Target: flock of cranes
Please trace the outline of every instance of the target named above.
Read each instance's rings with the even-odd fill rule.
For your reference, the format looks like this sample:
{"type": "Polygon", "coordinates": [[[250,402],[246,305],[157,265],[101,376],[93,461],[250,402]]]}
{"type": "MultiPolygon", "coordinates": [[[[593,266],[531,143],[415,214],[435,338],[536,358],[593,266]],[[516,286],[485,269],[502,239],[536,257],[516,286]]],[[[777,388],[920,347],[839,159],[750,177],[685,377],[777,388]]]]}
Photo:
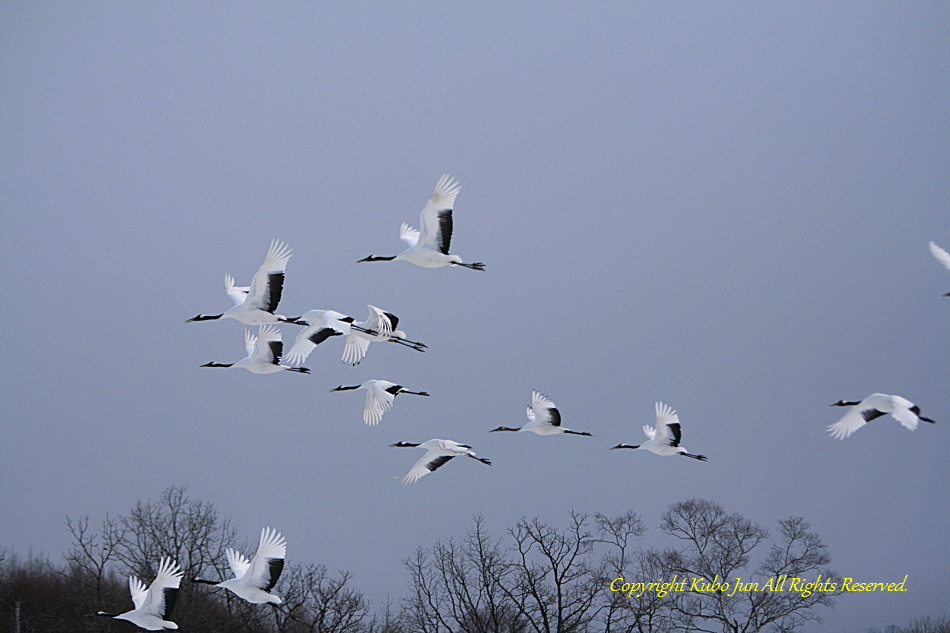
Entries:
{"type": "MultiPolygon", "coordinates": [[[[257,334],[245,330],[246,357],[233,363],[208,362],[200,367],[242,368],[258,375],[281,372],[310,373],[303,364],[316,346],[336,336],[346,337],[341,361],[354,366],[366,357],[370,342],[392,342],[423,353],[427,345],[409,339],[398,327],[397,315],[369,304],[369,316],[362,322],[334,310],[312,310],[291,319],[276,313],[281,298],[285,274],[292,251],[286,243],[275,239],[248,287],[236,286],[233,276],[225,275],[225,292],[235,305],[218,315],[199,314],[186,322],[232,318],[248,326],[258,326],[257,334]],[[279,323],[303,326],[288,352],[284,354],[279,323]]],[[[456,266],[484,272],[484,263],[465,263],[460,256],[449,253],[453,227],[452,216],[455,200],[462,187],[447,173],[440,178],[420,216],[420,231],[402,223],[399,236],[409,248],[394,256],[368,256],[358,262],[402,260],[425,268],[456,266]]],[[[271,592],[279,579],[286,553],[286,542],[278,532],[266,527],[262,532],[257,552],[250,561],[234,549],[227,549],[227,561],[235,577],[221,581],[193,577],[193,581],[227,589],[248,602],[280,604],[282,599],[271,592]]],[[[178,629],[169,619],[183,574],[175,560],[162,558],[157,575],[147,591],[140,579],[129,577],[134,610],[122,614],[96,613],[130,622],[145,630],[178,629]]],[[[874,419],[889,414],[911,431],[921,422],[935,422],[920,415],[920,408],[902,397],[876,393],[859,402],[838,401],[831,406],[850,406],[848,412],[828,429],[833,438],[844,439],[874,419]]],[[[655,426],[642,426],[647,440],[638,445],[618,444],[611,449],[645,450],[660,456],[682,456],[706,462],[706,455],[688,453],[682,442],[682,430],[678,414],[669,404],[655,402],[655,426]]],[[[492,461],[475,453],[470,445],[443,439],[431,439],[422,443],[398,442],[389,446],[423,448],[427,452],[398,480],[410,485],[459,456],[466,456],[490,466],[492,461]]],[[[551,399],[535,389],[526,411],[527,421],[522,427],[499,426],[489,432],[525,432],[543,436],[561,434],[592,436],[589,432],[569,429],[561,425],[561,414],[551,399]]],[[[399,394],[430,395],[386,380],[370,380],[358,385],[338,386],[330,391],[366,390],[362,418],[367,425],[378,425],[399,394]]],[[[941,264],[950,269],[950,255],[931,241],[930,251],[941,264]]]]}

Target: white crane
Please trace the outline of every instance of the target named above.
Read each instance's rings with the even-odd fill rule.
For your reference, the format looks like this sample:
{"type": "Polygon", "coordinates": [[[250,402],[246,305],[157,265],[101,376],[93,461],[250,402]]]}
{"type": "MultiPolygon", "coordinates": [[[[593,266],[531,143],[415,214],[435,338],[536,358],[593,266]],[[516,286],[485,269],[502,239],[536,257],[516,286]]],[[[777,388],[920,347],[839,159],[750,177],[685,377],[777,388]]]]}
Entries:
{"type": "Polygon", "coordinates": [[[191,582],[207,584],[228,589],[241,598],[253,604],[271,603],[277,605],[282,603],[282,598],[270,592],[277,583],[283,569],[286,552],[286,541],[277,530],[267,527],[262,530],[257,552],[250,561],[238,551],[230,548],[226,550],[227,561],[235,577],[219,582],[194,577],[191,582]]]}
{"type": "Polygon", "coordinates": [[[332,310],[311,310],[292,321],[296,324],[307,326],[299,332],[289,352],[285,355],[284,360],[293,365],[298,365],[303,363],[316,346],[333,336],[349,335],[352,330],[360,331],[372,336],[379,334],[372,330],[368,330],[354,323],[354,318],[332,310]]]}
{"type": "Polygon", "coordinates": [[[147,591],[143,582],[134,576],[129,576],[129,584],[134,610],[116,615],[99,610],[96,615],[127,621],[142,629],[153,631],[168,629],[178,629],[178,624],[168,620],[174,608],[183,573],[176,561],[170,558],[162,557],[158,572],[147,591]]]}
{"type": "Polygon", "coordinates": [[[400,479],[403,484],[412,484],[422,477],[439,468],[456,456],[465,455],[470,457],[490,466],[491,462],[488,458],[479,457],[471,450],[471,446],[449,440],[437,439],[432,439],[422,443],[397,442],[389,446],[394,447],[417,447],[427,449],[426,454],[414,464],[412,468],[400,479]]]}
{"type": "Polygon", "coordinates": [[[828,430],[834,438],[841,440],[846,438],[869,422],[888,413],[903,426],[912,431],[917,428],[919,421],[934,423],[934,420],[921,416],[919,407],[901,396],[873,393],[859,402],[841,400],[829,406],[852,407],[837,423],[829,426],[828,430]]]}
{"type": "Polygon", "coordinates": [[[281,297],[287,263],[292,255],[292,250],[280,240],[273,239],[264,261],[252,279],[251,285],[247,287],[234,287],[234,279],[229,275],[225,275],[225,290],[235,305],[223,313],[215,315],[207,315],[199,314],[185,322],[233,318],[246,325],[257,325],[276,322],[296,322],[295,318],[287,318],[281,315],[274,314],[281,297]]]}
{"type": "Polygon", "coordinates": [[[433,268],[453,265],[483,271],[484,263],[463,263],[460,256],[449,254],[453,225],[452,215],[455,199],[462,187],[448,174],[444,174],[440,178],[420,216],[421,233],[403,222],[400,228],[400,238],[409,246],[406,250],[396,256],[379,256],[371,255],[357,262],[403,260],[422,267],[433,268]]]}
{"type": "Polygon", "coordinates": [[[364,321],[355,323],[350,332],[347,336],[342,357],[342,361],[347,364],[354,365],[359,364],[366,355],[370,342],[393,342],[423,352],[426,347],[423,343],[408,340],[403,331],[395,329],[399,320],[397,316],[369,304],[369,317],[364,321]]]}
{"type": "MultiPolygon", "coordinates": [[[[935,259],[946,268],[950,271],[950,253],[938,246],[933,241],[929,241],[929,247],[931,252],[935,259]]],[[[949,292],[942,296],[950,296],[950,292],[949,292]]]]}
{"type": "Polygon", "coordinates": [[[363,409],[363,419],[366,425],[377,425],[385,412],[391,409],[396,395],[403,393],[421,396],[430,396],[426,391],[411,391],[398,384],[389,381],[372,379],[359,385],[347,386],[341,385],[330,390],[334,392],[348,390],[365,389],[367,392],[363,409]]]}
{"type": "Polygon", "coordinates": [[[271,324],[264,324],[259,327],[259,332],[257,336],[253,335],[249,330],[245,330],[245,348],[248,356],[236,362],[227,364],[211,362],[199,366],[202,367],[237,368],[243,368],[255,374],[269,374],[284,371],[289,371],[301,373],[311,373],[307,367],[293,367],[281,363],[282,351],[283,346],[279,330],[271,324]]]}
{"type": "Polygon", "coordinates": [[[707,456],[691,454],[686,451],[685,447],[680,446],[681,436],[681,430],[678,415],[670,406],[658,401],[655,405],[656,419],[656,426],[652,427],[646,424],[642,428],[649,440],[640,445],[633,445],[619,444],[611,449],[640,449],[649,451],[661,456],[680,455],[703,461],[707,460],[707,456]]]}
{"type": "Polygon", "coordinates": [[[561,416],[553,401],[535,389],[532,393],[532,401],[526,410],[528,422],[519,428],[500,426],[489,432],[507,431],[514,432],[530,432],[540,435],[569,434],[587,436],[591,436],[590,432],[575,431],[561,426],[561,416]]]}

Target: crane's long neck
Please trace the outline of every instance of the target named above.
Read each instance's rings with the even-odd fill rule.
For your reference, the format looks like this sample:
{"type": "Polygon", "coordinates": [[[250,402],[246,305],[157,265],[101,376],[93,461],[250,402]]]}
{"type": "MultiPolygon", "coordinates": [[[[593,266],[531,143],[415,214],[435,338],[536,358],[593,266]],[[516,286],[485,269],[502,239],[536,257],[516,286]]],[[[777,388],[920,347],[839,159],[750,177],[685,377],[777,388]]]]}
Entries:
{"type": "Polygon", "coordinates": [[[331,389],[331,391],[335,391],[352,390],[358,389],[362,386],[360,385],[348,386],[341,385],[331,389]]]}
{"type": "Polygon", "coordinates": [[[592,436],[592,434],[588,432],[574,431],[575,430],[565,429],[562,431],[566,434],[571,434],[585,436],[592,436]]]}
{"type": "Polygon", "coordinates": [[[491,430],[490,432],[496,432],[503,431],[514,432],[518,432],[522,430],[522,428],[515,428],[509,427],[501,426],[491,430]]]}
{"type": "Polygon", "coordinates": [[[618,444],[618,445],[611,448],[611,450],[616,449],[639,449],[641,445],[634,445],[618,444]]]}
{"type": "Polygon", "coordinates": [[[398,256],[379,256],[371,255],[358,261],[357,263],[376,261],[390,261],[394,260],[398,256]]]}
{"type": "Polygon", "coordinates": [[[233,367],[233,363],[228,364],[224,364],[212,362],[210,362],[200,366],[201,367],[212,367],[225,368],[229,368],[233,367]]]}
{"type": "Polygon", "coordinates": [[[408,394],[422,396],[428,396],[430,395],[426,392],[422,391],[416,392],[418,391],[411,391],[403,389],[398,392],[400,394],[408,394]]]}
{"type": "Polygon", "coordinates": [[[199,577],[195,577],[191,579],[193,583],[206,584],[213,585],[217,585],[220,584],[216,581],[211,580],[203,579],[199,577]]]}
{"type": "Polygon", "coordinates": [[[200,314],[190,319],[186,320],[186,323],[190,322],[201,321],[214,320],[222,318],[223,314],[224,313],[216,315],[204,315],[200,314]]]}

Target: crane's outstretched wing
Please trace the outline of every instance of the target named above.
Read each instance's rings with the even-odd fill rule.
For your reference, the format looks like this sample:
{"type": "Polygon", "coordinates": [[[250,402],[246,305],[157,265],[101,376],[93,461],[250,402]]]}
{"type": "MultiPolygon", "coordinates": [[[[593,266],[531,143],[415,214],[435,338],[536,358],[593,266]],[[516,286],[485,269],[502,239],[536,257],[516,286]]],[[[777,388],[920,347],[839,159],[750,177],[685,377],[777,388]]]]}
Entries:
{"type": "Polygon", "coordinates": [[[678,445],[679,437],[679,419],[677,413],[670,406],[659,402],[655,402],[656,420],[655,432],[657,441],[675,440],[676,443],[670,445],[674,446],[678,445]],[[676,424],[675,437],[671,426],[676,424]]]}
{"type": "Polygon", "coordinates": [[[395,395],[398,391],[399,385],[377,382],[368,388],[364,404],[363,415],[364,422],[368,425],[378,425],[384,413],[391,409],[394,401],[395,395]],[[396,389],[395,393],[392,389],[396,389]]]}
{"type": "Polygon", "coordinates": [[[265,591],[270,591],[276,584],[282,571],[286,554],[286,541],[277,531],[268,527],[263,529],[258,550],[251,562],[251,567],[247,573],[251,584],[265,591]]]}
{"type": "Polygon", "coordinates": [[[242,287],[235,286],[235,280],[230,274],[226,274],[224,283],[226,293],[231,299],[235,306],[243,304],[247,297],[250,289],[250,286],[242,287]]]}
{"type": "Polygon", "coordinates": [[[271,244],[264,261],[252,279],[250,290],[245,303],[249,309],[259,309],[273,313],[276,309],[280,300],[284,282],[284,277],[287,264],[292,254],[292,249],[280,240],[274,239],[271,244]]]}
{"type": "Polygon", "coordinates": [[[559,412],[552,400],[540,392],[536,390],[532,392],[532,403],[528,410],[528,415],[529,423],[533,423],[537,425],[549,425],[557,427],[561,425],[561,417],[559,412]]]}
{"type": "Polygon", "coordinates": [[[359,333],[354,331],[347,336],[342,357],[343,362],[350,365],[355,365],[359,364],[366,354],[371,341],[359,333]]]}
{"type": "Polygon", "coordinates": [[[299,365],[304,362],[316,346],[333,336],[343,335],[343,332],[331,327],[327,327],[321,320],[321,322],[308,326],[298,333],[294,343],[284,358],[287,363],[294,365],[299,365]]]}
{"type": "Polygon", "coordinates": [[[400,239],[405,242],[408,246],[410,248],[414,247],[418,241],[421,232],[402,222],[400,229],[400,239]]]}
{"type": "Polygon", "coordinates": [[[399,480],[406,485],[414,483],[422,477],[439,468],[455,457],[454,455],[438,455],[432,451],[428,451],[425,455],[415,463],[411,469],[399,480]]]}
{"type": "Polygon", "coordinates": [[[870,421],[887,414],[876,409],[871,406],[860,403],[851,407],[847,413],[836,423],[828,427],[829,433],[836,439],[843,440],[865,425],[870,421]]]}
{"type": "Polygon", "coordinates": [[[140,609],[145,601],[147,596],[147,590],[143,582],[135,576],[129,576],[129,583],[130,591],[135,609],[140,609]]]}
{"type": "Polygon", "coordinates": [[[236,550],[231,548],[226,548],[226,557],[230,568],[235,578],[242,578],[250,567],[250,562],[246,557],[236,550]]]}
{"type": "Polygon", "coordinates": [[[420,216],[421,230],[421,239],[426,246],[447,255],[449,252],[453,226],[452,213],[456,197],[460,191],[461,187],[449,174],[444,174],[440,178],[420,216]]]}
{"type": "Polygon", "coordinates": [[[276,327],[270,324],[264,324],[259,327],[259,330],[254,348],[254,354],[255,358],[267,363],[275,364],[279,364],[282,354],[283,345],[281,339],[281,333],[276,327]]]}
{"type": "Polygon", "coordinates": [[[950,253],[940,247],[931,241],[929,244],[930,250],[933,256],[946,268],[950,271],[950,253]]]}
{"type": "Polygon", "coordinates": [[[149,587],[142,611],[166,620],[170,616],[174,607],[183,573],[178,564],[170,558],[161,558],[158,574],[149,587]]]}

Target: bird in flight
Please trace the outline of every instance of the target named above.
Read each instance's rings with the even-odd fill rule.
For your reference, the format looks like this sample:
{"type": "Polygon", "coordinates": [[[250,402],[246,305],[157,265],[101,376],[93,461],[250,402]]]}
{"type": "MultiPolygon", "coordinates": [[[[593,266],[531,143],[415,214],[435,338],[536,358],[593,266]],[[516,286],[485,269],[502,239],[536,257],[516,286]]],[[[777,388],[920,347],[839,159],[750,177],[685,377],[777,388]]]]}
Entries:
{"type": "Polygon", "coordinates": [[[655,402],[656,422],[655,428],[648,425],[642,427],[648,441],[639,445],[618,444],[611,449],[640,449],[649,451],[661,456],[680,455],[706,462],[707,456],[688,453],[684,447],[680,445],[682,435],[678,415],[670,406],[663,403],[655,402]]]}
{"type": "Polygon", "coordinates": [[[397,256],[379,256],[371,255],[356,262],[403,260],[422,267],[434,268],[452,265],[483,271],[484,263],[464,263],[461,257],[449,253],[453,227],[453,210],[455,199],[462,187],[448,174],[443,174],[439,180],[420,216],[421,230],[417,230],[404,223],[400,226],[400,237],[409,247],[397,256]]]}
{"type": "Polygon", "coordinates": [[[561,426],[561,415],[553,401],[540,392],[535,390],[532,394],[532,401],[526,410],[528,422],[519,428],[500,426],[489,432],[509,431],[514,432],[530,432],[539,435],[569,434],[587,436],[591,436],[590,432],[576,431],[561,426]]]}
{"type": "Polygon", "coordinates": [[[874,393],[859,402],[841,400],[829,406],[851,407],[847,413],[836,423],[828,427],[829,433],[836,439],[843,440],[870,422],[889,413],[896,420],[907,429],[912,431],[916,429],[920,421],[935,424],[934,420],[921,416],[919,407],[901,396],[874,393]]]}

